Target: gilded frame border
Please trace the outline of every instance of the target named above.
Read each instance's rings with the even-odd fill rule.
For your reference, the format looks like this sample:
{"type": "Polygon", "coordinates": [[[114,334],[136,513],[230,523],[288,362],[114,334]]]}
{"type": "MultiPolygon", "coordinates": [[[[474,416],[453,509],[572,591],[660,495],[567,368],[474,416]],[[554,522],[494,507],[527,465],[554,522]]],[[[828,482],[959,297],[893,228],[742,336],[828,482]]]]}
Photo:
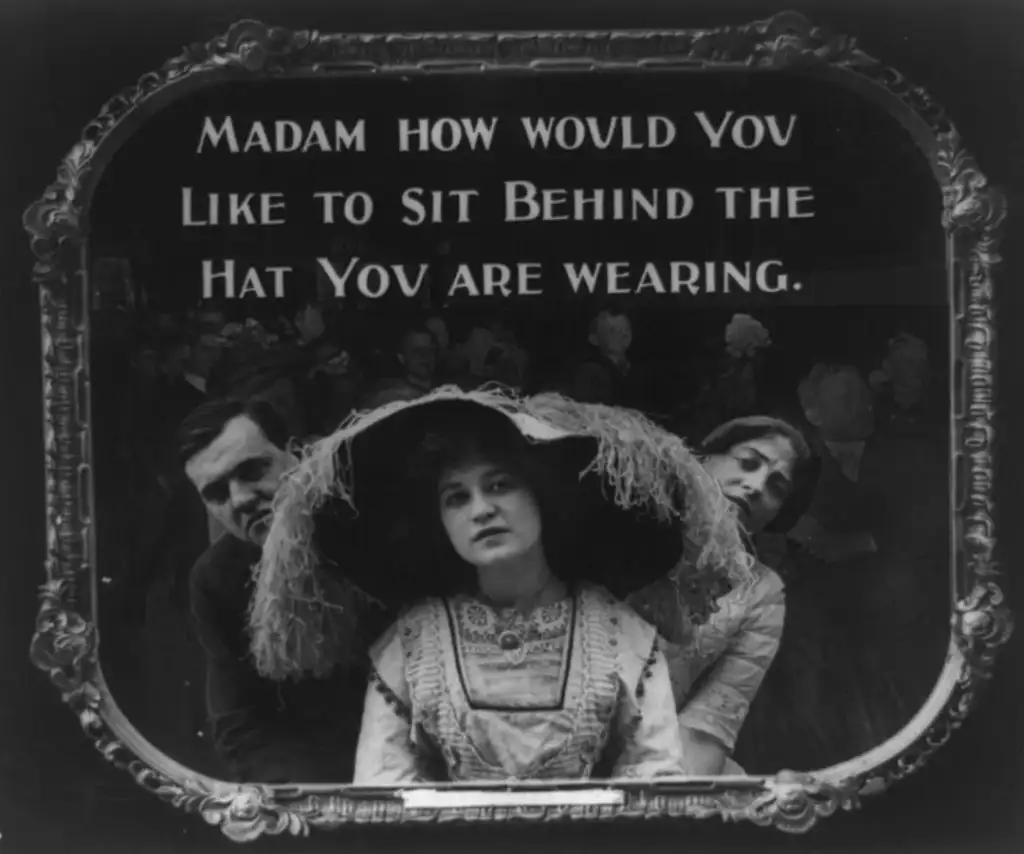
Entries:
{"type": "Polygon", "coordinates": [[[59,167],[57,179],[25,213],[41,306],[47,535],[46,576],[30,654],[34,664],[48,674],[102,756],[164,800],[198,814],[236,841],[358,823],[703,817],[750,821],[792,832],[807,831],[819,818],[856,807],[862,795],[878,792],[921,767],[963,721],[992,674],[998,648],[1009,638],[1013,623],[997,581],[993,511],[995,385],[993,275],[1006,203],[962,146],[956,128],[926,92],[860,50],[852,38],[833,35],[793,12],[737,27],[671,31],[329,35],[268,27],[256,21],[240,21],[221,37],[189,48],[107,102],[59,167]],[[97,632],[93,617],[97,576],[90,557],[93,532],[85,270],[82,262],[88,231],[88,201],[106,159],[145,117],[189,88],[227,79],[355,73],[440,74],[513,70],[542,72],[656,69],[774,70],[799,68],[837,81],[882,104],[901,121],[929,159],[943,194],[942,224],[946,231],[955,365],[961,380],[952,384],[955,536],[950,653],[932,697],[904,730],[866,755],[811,775],[706,779],[678,785],[610,783],[607,787],[536,787],[537,791],[559,790],[562,802],[527,805],[526,788],[475,788],[484,799],[472,807],[460,802],[461,786],[418,796],[336,786],[287,787],[231,784],[196,775],[150,746],[119,711],[107,692],[99,665],[97,632]],[[572,799],[581,790],[598,797],[572,799]]]}

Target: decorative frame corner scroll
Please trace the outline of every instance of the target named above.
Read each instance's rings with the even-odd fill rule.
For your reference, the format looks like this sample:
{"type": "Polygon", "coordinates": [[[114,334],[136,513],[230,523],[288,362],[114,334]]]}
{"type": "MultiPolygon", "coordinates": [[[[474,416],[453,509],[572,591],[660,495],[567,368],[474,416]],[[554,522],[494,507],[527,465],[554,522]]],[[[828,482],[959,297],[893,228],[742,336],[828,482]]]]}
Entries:
{"type": "Polygon", "coordinates": [[[107,102],[59,167],[56,179],[22,217],[36,260],[33,273],[41,304],[47,532],[46,573],[31,651],[32,661],[48,674],[101,754],[165,801],[199,815],[238,842],[266,835],[306,835],[310,829],[370,823],[525,820],[598,820],[659,816],[745,820],[798,833],[837,811],[857,808],[862,796],[878,792],[920,767],[963,721],[992,672],[998,649],[1010,637],[1013,622],[999,587],[992,508],[995,397],[993,277],[1006,198],[986,180],[943,111],[924,90],[862,51],[852,38],[833,35],[790,12],[742,26],[677,31],[413,34],[322,34],[314,30],[292,31],[245,19],[208,43],[196,43],[107,102]],[[753,778],[743,787],[707,780],[674,792],[655,785],[618,789],[622,799],[613,805],[407,807],[400,792],[356,796],[345,787],[284,787],[230,784],[193,774],[149,746],[111,703],[99,668],[94,610],[96,572],[90,561],[94,508],[90,506],[88,327],[82,259],[89,198],[110,149],[157,106],[208,80],[372,72],[395,73],[478,72],[511,67],[535,71],[616,68],[800,70],[828,77],[884,104],[909,130],[930,160],[943,193],[942,221],[951,245],[951,289],[963,296],[956,315],[962,347],[955,356],[962,375],[963,399],[954,401],[959,488],[955,508],[960,520],[958,590],[951,620],[953,641],[945,670],[929,704],[903,732],[865,756],[816,774],[753,778]]]}

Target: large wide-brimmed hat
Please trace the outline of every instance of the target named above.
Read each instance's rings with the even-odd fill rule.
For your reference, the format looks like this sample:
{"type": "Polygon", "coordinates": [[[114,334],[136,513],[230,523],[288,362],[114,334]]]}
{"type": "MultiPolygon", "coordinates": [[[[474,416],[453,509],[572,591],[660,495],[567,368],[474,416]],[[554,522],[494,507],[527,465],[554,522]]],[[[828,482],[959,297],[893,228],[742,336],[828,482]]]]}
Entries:
{"type": "Polygon", "coordinates": [[[529,462],[542,519],[542,537],[549,564],[562,581],[597,583],[621,598],[656,581],[698,623],[708,618],[720,596],[751,578],[752,559],[746,551],[735,509],[684,442],[635,412],[602,405],[582,404],[553,393],[521,399],[502,387],[468,391],[446,386],[414,401],[398,401],[350,417],[337,431],[305,448],[300,463],[282,481],[258,572],[250,616],[252,650],[259,672],[272,679],[324,675],[361,657],[366,643],[359,633],[361,615],[374,606],[396,611],[425,597],[454,593],[471,575],[442,534],[435,470],[428,465],[433,441],[456,432],[469,437],[478,449],[499,448],[529,462]]]}

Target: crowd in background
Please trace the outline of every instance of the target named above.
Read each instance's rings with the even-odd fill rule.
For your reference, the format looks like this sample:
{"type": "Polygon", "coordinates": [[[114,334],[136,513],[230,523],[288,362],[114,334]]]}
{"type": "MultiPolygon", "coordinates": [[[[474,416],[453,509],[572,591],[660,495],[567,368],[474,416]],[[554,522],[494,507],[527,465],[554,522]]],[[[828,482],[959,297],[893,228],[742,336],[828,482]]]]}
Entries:
{"type": "Polygon", "coordinates": [[[208,303],[183,314],[110,311],[95,313],[92,359],[98,560],[102,585],[99,623],[105,639],[101,659],[115,698],[147,738],[181,763],[217,775],[204,731],[203,660],[189,623],[188,574],[216,533],[177,459],[175,433],[183,418],[204,400],[226,397],[266,400],[280,413],[295,440],[309,440],[334,430],[351,412],[416,397],[445,383],[471,388],[495,381],[525,394],[554,389],[577,399],[639,409],[670,430],[695,442],[732,417],[754,414],[780,415],[803,431],[823,462],[810,519],[831,533],[823,550],[796,549],[786,536],[766,534],[756,543],[760,558],[783,576],[790,604],[781,651],[736,747],[743,766],[754,773],[840,761],[880,742],[909,720],[937,677],[948,631],[948,400],[941,377],[941,340],[928,342],[898,325],[845,360],[819,360],[796,340],[774,340],[769,326],[748,314],[735,314],[676,359],[648,359],[634,343],[643,323],[619,304],[594,305],[543,352],[530,332],[530,319],[444,311],[398,314],[310,301],[284,316],[237,320],[223,307],[208,303]],[[863,695],[872,691],[892,692],[888,713],[879,716],[863,695]],[[778,372],[765,367],[775,350],[788,351],[790,370],[778,372]],[[833,662],[854,656],[861,687],[833,662]],[[862,637],[869,655],[838,647],[862,637]],[[855,622],[841,637],[828,629],[838,621],[855,622]]]}

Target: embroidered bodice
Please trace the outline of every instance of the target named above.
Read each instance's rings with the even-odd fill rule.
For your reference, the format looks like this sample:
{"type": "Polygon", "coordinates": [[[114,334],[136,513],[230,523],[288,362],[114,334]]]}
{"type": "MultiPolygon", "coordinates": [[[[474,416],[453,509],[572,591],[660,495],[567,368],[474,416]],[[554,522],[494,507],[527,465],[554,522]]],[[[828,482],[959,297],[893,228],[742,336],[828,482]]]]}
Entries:
{"type": "Polygon", "coordinates": [[[397,784],[433,780],[586,779],[606,752],[612,755],[615,775],[649,775],[680,772],[681,748],[667,668],[653,628],[629,608],[597,588],[584,587],[573,596],[521,616],[512,610],[495,609],[472,597],[429,600],[412,609],[389,630],[371,652],[374,673],[368,692],[356,763],[356,784],[397,784]]]}
{"type": "Polygon", "coordinates": [[[452,650],[460,686],[465,691],[467,702],[472,709],[516,710],[559,709],[564,704],[568,687],[575,623],[576,601],[570,598],[536,610],[527,618],[512,609],[494,610],[468,597],[461,597],[445,603],[447,620],[452,633],[452,650]],[[530,659],[530,666],[524,666],[527,655],[530,659]]]}

